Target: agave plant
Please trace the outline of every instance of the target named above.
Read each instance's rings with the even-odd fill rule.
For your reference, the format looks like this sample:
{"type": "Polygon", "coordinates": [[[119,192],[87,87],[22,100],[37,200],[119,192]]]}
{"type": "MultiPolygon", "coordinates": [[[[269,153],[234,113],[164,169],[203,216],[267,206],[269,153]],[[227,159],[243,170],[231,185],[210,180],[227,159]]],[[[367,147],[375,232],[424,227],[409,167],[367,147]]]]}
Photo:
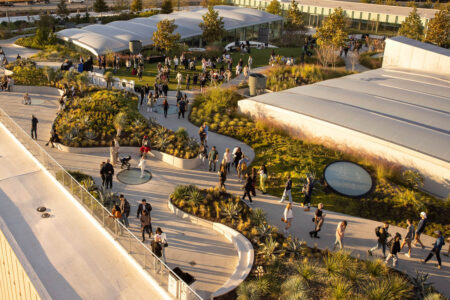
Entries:
{"type": "Polygon", "coordinates": [[[153,143],[156,148],[162,151],[164,151],[170,143],[170,138],[164,135],[163,135],[161,136],[156,136],[153,143]]]}
{"type": "Polygon", "coordinates": [[[382,260],[378,259],[376,260],[368,260],[364,261],[367,272],[371,277],[376,278],[384,275],[387,274],[388,270],[388,269],[382,260]]]}
{"type": "Polygon", "coordinates": [[[277,256],[277,255],[282,253],[282,251],[278,249],[279,247],[279,243],[275,240],[273,239],[271,235],[265,240],[265,242],[264,243],[260,243],[258,253],[261,254],[264,259],[268,261],[272,261],[276,260],[277,256]]]}
{"type": "Polygon", "coordinates": [[[333,253],[329,253],[326,257],[324,257],[325,268],[328,275],[335,276],[341,276],[341,275],[344,271],[350,264],[354,265],[354,261],[350,256],[348,253],[342,252],[337,252],[333,253]]]}
{"type": "Polygon", "coordinates": [[[77,137],[79,135],[80,131],[78,127],[74,127],[72,128],[70,133],[71,133],[73,137],[77,137]]]}
{"type": "Polygon", "coordinates": [[[73,141],[74,137],[72,133],[70,132],[65,132],[63,135],[63,137],[64,141],[68,144],[73,141]]]}
{"type": "Polygon", "coordinates": [[[198,190],[198,188],[194,185],[178,185],[175,189],[171,196],[172,199],[187,200],[192,192],[198,190]]]}
{"type": "Polygon", "coordinates": [[[189,199],[188,202],[189,202],[191,206],[197,206],[201,204],[204,198],[202,194],[198,189],[194,189],[189,192],[188,199],[189,199]]]}
{"type": "Polygon", "coordinates": [[[432,290],[432,284],[428,282],[428,278],[430,274],[417,271],[416,270],[416,275],[415,277],[411,277],[411,280],[414,286],[416,293],[416,297],[419,299],[424,299],[426,295],[430,293],[432,290]]]}
{"type": "Polygon", "coordinates": [[[267,224],[268,223],[263,223],[256,227],[256,228],[259,239],[260,240],[264,240],[268,237],[272,237],[271,236],[273,232],[273,228],[272,226],[267,224]]]}
{"type": "Polygon", "coordinates": [[[298,238],[294,237],[295,238],[289,237],[286,241],[285,250],[288,255],[292,258],[296,258],[300,257],[303,253],[303,252],[306,247],[306,243],[304,241],[300,241],[298,238]]]}
{"type": "Polygon", "coordinates": [[[222,208],[220,214],[225,217],[229,220],[234,220],[239,219],[239,218],[241,215],[242,207],[238,204],[240,203],[226,203],[222,208]]]}
{"type": "Polygon", "coordinates": [[[257,208],[252,210],[252,213],[250,217],[252,222],[255,226],[260,226],[260,225],[265,223],[266,221],[266,215],[263,209],[259,208],[257,208]]]}
{"type": "Polygon", "coordinates": [[[300,276],[290,276],[281,286],[281,299],[292,300],[304,300],[312,298],[308,296],[308,288],[300,276]]]}
{"type": "Polygon", "coordinates": [[[86,132],[85,135],[87,139],[91,140],[95,140],[97,136],[97,134],[92,130],[90,130],[86,132]]]}

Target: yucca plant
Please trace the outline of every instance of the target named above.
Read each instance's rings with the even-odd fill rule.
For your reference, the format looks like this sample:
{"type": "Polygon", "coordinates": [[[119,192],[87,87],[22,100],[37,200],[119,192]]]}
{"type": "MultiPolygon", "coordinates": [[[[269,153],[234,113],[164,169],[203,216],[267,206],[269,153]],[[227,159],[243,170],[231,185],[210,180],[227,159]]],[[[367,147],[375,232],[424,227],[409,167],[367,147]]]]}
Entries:
{"type": "Polygon", "coordinates": [[[258,234],[259,241],[264,240],[268,237],[272,237],[271,236],[273,232],[273,227],[270,225],[266,223],[263,223],[256,227],[258,234]]]}
{"type": "Polygon", "coordinates": [[[224,217],[230,221],[237,220],[241,215],[242,207],[238,204],[240,203],[226,203],[222,208],[220,214],[224,217]]]}
{"type": "Polygon", "coordinates": [[[423,273],[425,272],[416,271],[416,276],[410,278],[415,289],[416,297],[419,299],[424,299],[428,294],[432,292],[432,284],[428,282],[429,273],[423,273]]]}
{"type": "Polygon", "coordinates": [[[260,243],[258,253],[261,254],[264,259],[268,261],[272,261],[276,260],[277,256],[277,255],[281,253],[281,250],[278,249],[279,245],[279,243],[270,236],[265,240],[265,242],[264,243],[260,243]]]}
{"type": "Polygon", "coordinates": [[[290,237],[286,240],[285,244],[285,248],[284,246],[286,252],[292,259],[300,257],[303,253],[304,250],[306,246],[306,243],[302,241],[295,237],[294,238],[290,237]]]}
{"type": "Polygon", "coordinates": [[[413,294],[413,285],[406,279],[398,275],[391,275],[382,279],[386,281],[390,288],[390,299],[398,300],[405,299],[410,299],[413,294]]]}
{"type": "Polygon", "coordinates": [[[331,281],[329,291],[329,293],[332,299],[338,300],[342,300],[351,299],[353,294],[352,287],[351,283],[342,278],[338,278],[331,281]]]}
{"type": "Polygon", "coordinates": [[[188,201],[191,206],[195,206],[195,207],[199,206],[202,202],[204,197],[203,196],[201,192],[198,189],[194,189],[190,191],[188,197],[188,201]]]}
{"type": "Polygon", "coordinates": [[[259,208],[257,208],[252,210],[252,213],[250,217],[253,225],[258,226],[265,223],[266,221],[266,215],[263,209],[259,208]]]}
{"type": "Polygon", "coordinates": [[[244,281],[238,286],[237,291],[237,300],[257,300],[261,299],[261,298],[257,283],[254,281],[244,281]]]}
{"type": "Polygon", "coordinates": [[[305,258],[302,263],[297,266],[297,272],[298,274],[307,285],[318,277],[320,273],[318,266],[314,263],[309,262],[306,258],[305,258]]]}
{"type": "Polygon", "coordinates": [[[372,277],[375,278],[386,275],[388,271],[388,269],[384,263],[381,259],[376,259],[378,260],[365,260],[364,262],[367,273],[372,277]]]}
{"type": "Polygon", "coordinates": [[[82,180],[81,179],[80,183],[86,190],[90,192],[91,191],[95,189],[95,184],[92,178],[86,178],[82,180]]]}
{"type": "Polygon", "coordinates": [[[292,276],[287,279],[281,286],[281,299],[290,300],[302,300],[311,299],[308,294],[308,288],[303,280],[301,276],[295,275],[297,276],[292,276]]]}

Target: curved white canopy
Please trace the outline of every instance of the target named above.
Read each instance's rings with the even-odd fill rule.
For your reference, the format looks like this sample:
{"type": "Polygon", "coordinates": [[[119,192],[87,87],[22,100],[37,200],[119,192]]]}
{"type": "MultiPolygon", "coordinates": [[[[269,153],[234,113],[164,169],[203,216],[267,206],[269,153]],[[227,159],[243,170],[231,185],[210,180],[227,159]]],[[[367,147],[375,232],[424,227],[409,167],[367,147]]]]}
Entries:
{"type": "MultiPolygon", "coordinates": [[[[175,24],[178,26],[175,32],[180,34],[182,39],[189,38],[202,35],[202,31],[198,25],[202,20],[202,16],[207,13],[207,8],[195,8],[189,11],[182,11],[169,14],[160,14],[145,18],[140,17],[126,21],[117,21],[102,25],[91,25],[78,29],[67,29],[57,32],[58,37],[67,41],[70,41],[90,51],[96,55],[104,54],[108,51],[119,52],[129,49],[129,40],[141,40],[144,47],[152,44],[152,35],[156,28],[159,21],[166,19],[175,20],[175,24]]],[[[283,20],[280,16],[274,15],[253,9],[230,6],[215,6],[214,9],[218,11],[220,16],[223,17],[225,30],[230,30],[239,28],[283,20]]]]}

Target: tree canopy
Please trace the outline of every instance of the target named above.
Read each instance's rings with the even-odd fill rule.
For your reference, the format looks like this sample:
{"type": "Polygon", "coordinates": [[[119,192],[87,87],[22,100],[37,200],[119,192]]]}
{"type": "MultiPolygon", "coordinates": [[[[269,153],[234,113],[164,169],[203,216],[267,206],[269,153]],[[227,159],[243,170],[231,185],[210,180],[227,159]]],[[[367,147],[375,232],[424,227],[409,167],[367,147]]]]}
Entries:
{"type": "Polygon", "coordinates": [[[266,9],[266,12],[276,15],[280,15],[282,14],[282,10],[280,2],[277,0],[272,0],[269,4],[266,9]]]}
{"type": "Polygon", "coordinates": [[[65,0],[60,0],[60,1],[57,5],[57,15],[63,18],[67,17],[69,15],[69,11],[67,7],[66,2],[65,0]]]}
{"type": "Polygon", "coordinates": [[[441,9],[436,13],[434,18],[429,21],[427,30],[426,35],[425,42],[431,43],[442,47],[450,44],[449,34],[450,30],[450,15],[448,9],[441,9]]]}
{"type": "Polygon", "coordinates": [[[125,10],[129,8],[130,4],[128,0],[117,0],[114,2],[113,9],[116,11],[120,11],[125,10]]]}
{"type": "Polygon", "coordinates": [[[202,37],[205,42],[210,43],[216,41],[221,41],[224,34],[224,26],[223,17],[219,17],[219,12],[213,9],[213,6],[209,6],[206,14],[202,16],[203,22],[199,23],[199,27],[203,30],[202,37]]]}
{"type": "Polygon", "coordinates": [[[301,13],[295,0],[292,0],[290,7],[287,13],[286,20],[286,30],[291,31],[296,31],[303,30],[304,28],[304,22],[302,17],[302,13],[301,13]]]}
{"type": "Polygon", "coordinates": [[[137,12],[141,11],[143,7],[142,0],[133,0],[131,4],[131,11],[136,12],[137,12]]]}
{"type": "Polygon", "coordinates": [[[173,8],[172,1],[170,0],[164,0],[161,7],[161,14],[169,14],[173,12],[173,8]]]}
{"type": "Polygon", "coordinates": [[[417,40],[422,40],[423,33],[424,31],[424,27],[422,24],[420,17],[417,12],[417,8],[415,6],[409,15],[402,23],[400,29],[399,27],[398,35],[417,40]]]}
{"type": "Polygon", "coordinates": [[[165,19],[157,23],[157,30],[154,32],[152,37],[153,45],[159,49],[165,51],[166,53],[173,49],[180,38],[180,33],[174,34],[173,33],[178,26],[174,24],[175,20],[165,19]]]}
{"type": "Polygon", "coordinates": [[[105,1],[106,0],[95,0],[93,7],[94,11],[98,13],[99,12],[104,12],[108,11],[108,7],[105,1]]]}

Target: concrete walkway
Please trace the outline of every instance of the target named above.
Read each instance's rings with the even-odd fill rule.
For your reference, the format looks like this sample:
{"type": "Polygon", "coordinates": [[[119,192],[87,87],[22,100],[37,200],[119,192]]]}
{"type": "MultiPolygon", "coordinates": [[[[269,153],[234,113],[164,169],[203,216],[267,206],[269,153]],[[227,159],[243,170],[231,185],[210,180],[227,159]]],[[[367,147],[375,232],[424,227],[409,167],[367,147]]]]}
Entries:
{"type": "MultiPolygon", "coordinates": [[[[343,220],[347,221],[348,225],[345,235],[344,243],[346,249],[352,251],[353,255],[368,258],[367,250],[376,245],[376,237],[373,229],[382,224],[380,222],[342,214],[325,210],[327,215],[318,239],[311,239],[308,232],[314,229],[314,224],[312,220],[316,208],[312,208],[310,212],[306,212],[296,203],[293,209],[295,218],[290,231],[292,235],[307,242],[310,247],[316,246],[322,249],[328,248],[332,249],[335,239],[335,231],[338,223],[343,220]]],[[[415,277],[416,269],[430,274],[430,280],[436,288],[447,296],[450,296],[450,287],[448,283],[450,279],[450,263],[448,257],[442,255],[449,248],[446,244],[441,253],[443,268],[439,271],[435,266],[435,257],[424,266],[420,263],[428,254],[435,239],[429,236],[422,236],[421,240],[427,247],[423,250],[418,247],[414,247],[411,258],[407,258],[403,253],[399,255],[398,269],[415,277]]],[[[261,207],[266,213],[269,221],[283,231],[284,225],[281,220],[286,203],[279,203],[279,199],[269,195],[262,195],[259,191],[254,199],[253,208],[261,207]]],[[[231,150],[236,146],[240,146],[250,158],[254,158],[254,152],[250,147],[229,137],[210,132],[208,139],[208,146],[215,145],[218,149],[221,160],[225,147],[231,150]]],[[[170,115],[166,118],[159,114],[146,112],[146,109],[142,109],[144,115],[155,119],[162,125],[175,130],[180,127],[185,127],[191,136],[197,136],[198,128],[186,119],[178,119],[176,115],[170,115]]],[[[228,191],[235,194],[242,194],[242,183],[238,182],[236,174],[232,172],[228,177],[226,184],[228,191]]],[[[217,184],[219,175],[210,173],[210,178],[206,181],[199,185],[206,188],[217,184]]],[[[390,226],[389,232],[393,235],[397,232],[405,236],[406,230],[396,226],[390,226]]],[[[169,97],[169,104],[176,104],[176,98],[169,97]]],[[[381,256],[381,252],[374,251],[377,258],[381,256]]],[[[194,98],[191,93],[188,99],[194,98]]]]}
{"type": "MultiPolygon", "coordinates": [[[[140,238],[140,224],[136,217],[137,206],[142,198],[146,198],[151,204],[153,208],[151,215],[153,228],[161,227],[168,237],[169,246],[166,251],[168,265],[172,267],[179,267],[193,275],[197,280],[195,288],[201,296],[207,297],[211,293],[217,290],[229,279],[239,261],[233,244],[213,230],[192,224],[173,215],[167,208],[168,197],[177,185],[188,184],[200,184],[209,180],[211,175],[195,170],[183,170],[175,169],[158,160],[151,158],[147,169],[151,171],[153,176],[153,180],[141,185],[126,185],[114,179],[113,190],[125,195],[131,204],[130,225],[133,232],[140,238]]],[[[50,135],[50,131],[58,106],[56,97],[31,94],[32,106],[21,105],[22,93],[0,93],[0,107],[6,111],[27,133],[30,129],[32,113],[39,119],[38,130],[38,141],[43,147],[50,135]]],[[[101,181],[99,174],[99,164],[109,158],[109,153],[102,152],[89,154],[80,154],[64,153],[48,147],[48,151],[66,170],[78,170],[93,176],[98,185],[101,181]]],[[[139,151],[137,147],[135,152],[122,154],[130,154],[133,158],[131,162],[133,167],[137,167],[139,151]]],[[[116,174],[121,170],[116,169],[116,174]]]]}
{"type": "Polygon", "coordinates": [[[12,62],[16,60],[18,53],[23,59],[28,58],[39,52],[39,50],[28,48],[27,48],[14,44],[17,39],[21,37],[27,36],[28,35],[25,35],[21,36],[17,36],[10,39],[4,40],[0,40],[0,46],[3,50],[6,55],[8,62],[12,62]]]}
{"type": "MultiPolygon", "coordinates": [[[[152,216],[156,226],[162,226],[169,234],[169,239],[176,241],[178,249],[169,247],[167,253],[169,264],[181,264],[182,268],[193,273],[204,286],[217,284],[219,279],[224,280],[231,272],[235,264],[232,254],[233,250],[231,246],[212,233],[177,219],[173,220],[165,205],[166,199],[176,184],[195,184],[205,188],[217,185],[218,181],[218,174],[200,170],[185,171],[173,168],[153,159],[150,166],[154,179],[149,183],[139,186],[125,186],[115,183],[115,189],[124,193],[127,198],[132,200],[134,207],[141,197],[145,195],[150,198],[154,209],[152,216]],[[196,265],[192,267],[185,263],[192,260],[196,261],[196,265]],[[218,253],[223,260],[219,261],[214,253],[218,253]],[[195,241],[195,246],[190,242],[195,241]]],[[[312,217],[315,209],[310,212],[305,212],[298,206],[294,204],[294,214],[295,218],[291,230],[293,235],[307,242],[310,247],[316,245],[320,248],[330,248],[334,242],[336,225],[340,221],[345,219],[349,224],[346,232],[345,245],[346,249],[351,250],[355,256],[367,257],[367,250],[376,244],[376,237],[373,229],[381,223],[374,221],[327,211],[326,221],[319,235],[321,239],[311,239],[307,233],[313,229],[312,217]]],[[[423,271],[430,274],[430,280],[438,290],[449,296],[450,264],[447,257],[443,256],[443,270],[438,270],[434,265],[434,259],[424,266],[419,263],[428,253],[435,239],[428,236],[423,236],[422,240],[428,248],[424,250],[417,248],[413,249],[412,258],[408,258],[401,254],[398,269],[414,276],[417,270],[423,271]]],[[[98,163],[105,158],[107,154],[83,155],[70,154],[51,151],[52,155],[68,169],[80,169],[98,178],[98,163]]],[[[261,207],[266,211],[269,221],[283,230],[283,225],[280,220],[286,204],[280,204],[278,199],[268,195],[259,194],[254,199],[254,207],[261,207]]],[[[190,135],[197,137],[198,128],[190,123],[187,119],[178,119],[176,115],[171,115],[166,119],[160,114],[149,112],[145,108],[141,110],[147,117],[153,117],[168,128],[175,129],[182,127],[186,128],[190,135]]],[[[208,145],[217,147],[222,158],[223,151],[227,146],[231,149],[238,145],[242,147],[244,153],[253,158],[254,154],[250,147],[228,137],[209,132],[208,145]]],[[[1,107],[11,112],[14,118],[29,131],[29,116],[31,107],[25,108],[19,104],[13,104],[12,96],[0,101],[1,107]]],[[[234,174],[230,174],[226,183],[228,189],[231,193],[242,194],[241,185],[234,174]]],[[[39,113],[42,119],[48,119],[48,130],[41,125],[37,133],[48,137],[52,116],[42,117],[44,107],[39,107],[39,113]]],[[[394,234],[398,232],[404,235],[406,230],[392,225],[389,231],[394,234]]],[[[175,104],[174,93],[169,93],[169,104],[175,104]]],[[[188,98],[192,101],[192,93],[188,98]]],[[[136,165],[135,159],[132,164],[136,165]]],[[[158,105],[162,102],[160,98],[158,105]]]]}

